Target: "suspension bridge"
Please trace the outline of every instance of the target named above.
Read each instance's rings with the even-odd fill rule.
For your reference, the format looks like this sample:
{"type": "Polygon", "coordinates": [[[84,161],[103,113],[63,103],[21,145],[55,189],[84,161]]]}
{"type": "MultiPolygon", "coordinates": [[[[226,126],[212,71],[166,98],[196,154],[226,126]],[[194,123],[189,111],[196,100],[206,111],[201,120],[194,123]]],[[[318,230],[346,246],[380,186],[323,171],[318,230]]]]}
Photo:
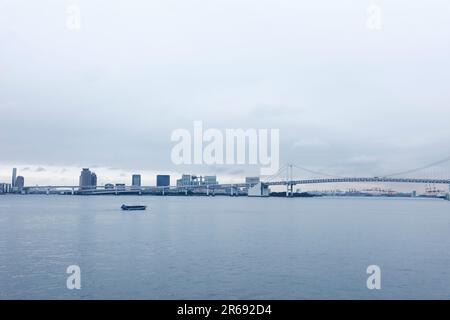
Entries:
{"type": "Polygon", "coordinates": [[[267,186],[286,186],[286,195],[293,194],[293,187],[297,185],[343,184],[344,183],[350,184],[361,183],[389,183],[439,185],[446,185],[448,194],[450,189],[450,167],[445,165],[450,164],[450,156],[443,159],[415,168],[393,173],[382,175],[358,177],[332,174],[306,168],[302,166],[291,164],[287,164],[281,167],[278,172],[264,180],[263,184],[267,186]],[[301,178],[295,178],[294,170],[300,173],[301,178]]]}

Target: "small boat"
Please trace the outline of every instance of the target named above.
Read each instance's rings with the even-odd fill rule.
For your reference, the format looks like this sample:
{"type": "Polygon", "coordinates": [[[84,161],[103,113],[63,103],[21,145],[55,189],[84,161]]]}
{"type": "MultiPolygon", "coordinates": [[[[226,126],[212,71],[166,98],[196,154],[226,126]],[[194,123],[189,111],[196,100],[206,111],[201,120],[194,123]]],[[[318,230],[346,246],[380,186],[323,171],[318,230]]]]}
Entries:
{"type": "Polygon", "coordinates": [[[130,206],[123,204],[121,207],[122,210],[130,211],[141,210],[146,210],[146,206],[138,205],[130,206]]]}

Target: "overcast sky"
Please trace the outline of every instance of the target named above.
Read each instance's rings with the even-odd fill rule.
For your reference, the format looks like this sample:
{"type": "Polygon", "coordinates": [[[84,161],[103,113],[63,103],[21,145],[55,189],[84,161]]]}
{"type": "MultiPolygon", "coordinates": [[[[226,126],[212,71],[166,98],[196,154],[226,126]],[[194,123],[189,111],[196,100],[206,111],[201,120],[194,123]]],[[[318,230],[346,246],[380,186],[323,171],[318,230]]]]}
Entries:
{"type": "Polygon", "coordinates": [[[0,0],[0,182],[9,181],[11,168],[15,165],[30,184],[62,183],[77,184],[80,167],[93,167],[98,174],[100,183],[122,181],[129,183],[131,172],[143,173],[146,183],[153,182],[155,172],[213,174],[231,180],[259,173],[258,167],[238,166],[211,167],[205,166],[179,167],[171,163],[171,132],[179,127],[192,130],[193,120],[202,120],[206,128],[280,128],[280,163],[290,162],[330,173],[356,175],[380,175],[436,161],[449,155],[450,119],[450,4],[448,0],[343,1],[257,0],[208,0],[50,1],[0,0]],[[373,3],[381,8],[381,30],[367,28],[368,9],[373,3]],[[67,28],[68,8],[74,5],[80,9],[80,30],[67,28]]]}

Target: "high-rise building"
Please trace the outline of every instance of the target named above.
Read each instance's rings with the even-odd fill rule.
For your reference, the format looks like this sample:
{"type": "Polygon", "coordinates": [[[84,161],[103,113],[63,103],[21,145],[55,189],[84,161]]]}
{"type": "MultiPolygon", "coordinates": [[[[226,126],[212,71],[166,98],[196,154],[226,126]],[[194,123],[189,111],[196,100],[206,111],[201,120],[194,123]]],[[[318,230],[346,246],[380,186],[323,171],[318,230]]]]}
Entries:
{"type": "Polygon", "coordinates": [[[140,187],[141,185],[141,175],[137,174],[133,174],[135,175],[132,175],[132,186],[135,187],[140,187]]]}
{"type": "Polygon", "coordinates": [[[86,187],[90,187],[91,183],[91,171],[87,168],[83,168],[81,173],[80,176],[79,185],[81,188],[86,187]]]}
{"type": "Polygon", "coordinates": [[[17,169],[15,168],[13,168],[12,175],[12,181],[11,186],[14,187],[15,187],[16,181],[17,169]]]}
{"type": "Polygon", "coordinates": [[[157,187],[166,187],[170,186],[170,175],[157,175],[157,184],[156,182],[157,187]]]}
{"type": "Polygon", "coordinates": [[[93,171],[91,174],[91,187],[96,187],[97,185],[97,177],[95,173],[93,171]]]}
{"type": "Polygon", "coordinates": [[[79,181],[79,185],[81,189],[89,189],[97,186],[97,178],[96,174],[90,171],[89,168],[83,168],[81,172],[79,181]]]}
{"type": "Polygon", "coordinates": [[[18,176],[16,179],[15,183],[15,187],[19,192],[23,190],[24,186],[24,177],[22,176],[18,176]]]}

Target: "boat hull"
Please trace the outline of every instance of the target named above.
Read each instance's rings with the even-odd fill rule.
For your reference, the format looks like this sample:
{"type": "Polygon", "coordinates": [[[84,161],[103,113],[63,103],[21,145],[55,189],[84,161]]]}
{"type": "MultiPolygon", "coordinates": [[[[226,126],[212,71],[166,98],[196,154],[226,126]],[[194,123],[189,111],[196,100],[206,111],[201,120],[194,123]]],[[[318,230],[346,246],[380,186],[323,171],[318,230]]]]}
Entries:
{"type": "Polygon", "coordinates": [[[121,208],[122,210],[127,211],[141,211],[146,210],[146,206],[132,206],[122,205],[121,208]]]}

